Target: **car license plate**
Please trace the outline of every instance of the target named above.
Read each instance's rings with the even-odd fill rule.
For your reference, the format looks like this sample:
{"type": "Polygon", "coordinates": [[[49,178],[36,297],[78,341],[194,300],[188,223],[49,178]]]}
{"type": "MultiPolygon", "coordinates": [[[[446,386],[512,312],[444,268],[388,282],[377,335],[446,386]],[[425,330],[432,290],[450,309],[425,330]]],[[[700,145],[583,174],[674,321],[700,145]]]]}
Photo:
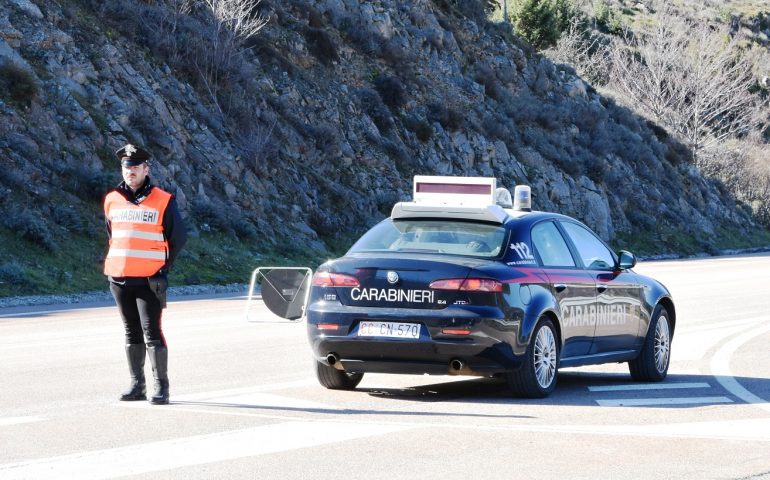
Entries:
{"type": "Polygon", "coordinates": [[[418,339],[420,334],[421,325],[412,323],[385,322],[377,321],[363,321],[359,323],[358,336],[375,337],[403,338],[410,339],[418,339]]]}

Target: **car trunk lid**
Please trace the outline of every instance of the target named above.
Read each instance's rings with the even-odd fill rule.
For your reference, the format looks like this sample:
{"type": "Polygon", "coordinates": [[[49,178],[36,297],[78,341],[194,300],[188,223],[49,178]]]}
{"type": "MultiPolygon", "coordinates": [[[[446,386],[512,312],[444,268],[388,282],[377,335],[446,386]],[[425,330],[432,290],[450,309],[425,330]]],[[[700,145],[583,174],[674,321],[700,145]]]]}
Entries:
{"type": "Polygon", "coordinates": [[[441,309],[455,302],[458,295],[457,291],[434,290],[429,287],[432,281],[446,279],[465,279],[474,268],[490,262],[485,260],[437,255],[421,255],[411,258],[402,256],[394,257],[360,255],[345,257],[334,262],[331,271],[356,277],[361,285],[357,287],[336,287],[337,295],[342,304],[350,306],[425,309],[441,309]]]}

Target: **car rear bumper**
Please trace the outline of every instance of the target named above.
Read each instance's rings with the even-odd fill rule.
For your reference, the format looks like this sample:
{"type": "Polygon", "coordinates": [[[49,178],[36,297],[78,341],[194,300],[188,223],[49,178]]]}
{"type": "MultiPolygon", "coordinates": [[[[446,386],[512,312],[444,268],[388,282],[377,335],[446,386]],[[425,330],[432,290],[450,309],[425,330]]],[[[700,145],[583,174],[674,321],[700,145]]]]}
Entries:
{"type": "Polygon", "coordinates": [[[514,354],[512,346],[516,341],[520,327],[520,320],[503,318],[500,309],[485,307],[448,308],[440,311],[432,310],[399,310],[395,312],[390,309],[353,309],[349,307],[316,309],[311,306],[308,312],[308,335],[312,350],[317,360],[351,372],[364,372],[451,375],[488,375],[518,369],[523,357],[514,354]],[[360,321],[373,320],[406,323],[417,323],[421,325],[420,339],[365,337],[357,335],[360,321]],[[468,334],[460,335],[444,333],[446,328],[470,330],[468,334]],[[331,331],[319,329],[319,325],[337,325],[337,330],[331,331]]]}

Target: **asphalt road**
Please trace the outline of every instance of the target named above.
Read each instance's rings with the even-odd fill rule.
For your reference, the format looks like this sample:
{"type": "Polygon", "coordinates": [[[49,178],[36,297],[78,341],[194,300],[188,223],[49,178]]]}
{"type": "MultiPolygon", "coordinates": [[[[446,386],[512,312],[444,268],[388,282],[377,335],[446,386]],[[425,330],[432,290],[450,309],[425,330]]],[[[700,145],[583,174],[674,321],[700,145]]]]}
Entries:
{"type": "Polygon", "coordinates": [[[163,321],[170,352],[171,405],[154,407],[144,402],[117,402],[118,395],[127,385],[127,369],[123,351],[122,327],[114,306],[0,310],[0,479],[133,478],[211,479],[228,478],[273,479],[359,479],[577,478],[724,479],[770,478],[770,294],[770,255],[642,263],[635,270],[657,277],[671,289],[679,314],[669,378],[661,384],[631,383],[625,363],[560,371],[556,393],[544,400],[512,399],[502,382],[466,377],[367,375],[357,390],[349,392],[328,391],[316,384],[303,324],[273,321],[260,302],[253,302],[247,321],[244,297],[171,301],[163,321]]]}

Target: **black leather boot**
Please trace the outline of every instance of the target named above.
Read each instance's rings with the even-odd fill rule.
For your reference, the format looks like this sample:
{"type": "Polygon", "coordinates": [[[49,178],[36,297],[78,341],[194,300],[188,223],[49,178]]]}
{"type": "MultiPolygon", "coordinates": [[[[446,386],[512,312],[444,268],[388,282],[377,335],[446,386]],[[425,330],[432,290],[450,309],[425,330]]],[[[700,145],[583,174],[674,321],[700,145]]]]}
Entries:
{"type": "Polygon", "coordinates": [[[145,344],[127,344],[125,348],[131,380],[131,384],[128,390],[122,393],[120,397],[120,401],[131,401],[146,400],[146,385],[144,371],[145,359],[146,353],[145,344]]]}
{"type": "Polygon", "coordinates": [[[147,344],[147,349],[152,366],[155,383],[155,392],[150,399],[150,403],[158,405],[169,404],[169,382],[167,374],[168,358],[168,352],[167,347],[157,342],[151,342],[147,344]]]}

